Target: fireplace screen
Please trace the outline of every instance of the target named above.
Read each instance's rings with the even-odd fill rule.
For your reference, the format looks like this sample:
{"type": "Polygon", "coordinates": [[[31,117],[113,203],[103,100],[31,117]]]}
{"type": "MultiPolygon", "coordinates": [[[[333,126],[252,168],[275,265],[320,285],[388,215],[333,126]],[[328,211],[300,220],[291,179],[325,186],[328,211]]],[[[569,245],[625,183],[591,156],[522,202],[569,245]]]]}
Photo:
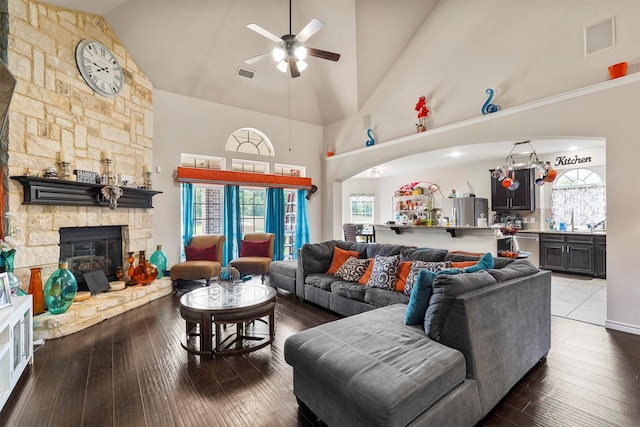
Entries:
{"type": "Polygon", "coordinates": [[[60,228],[60,260],[68,262],[69,269],[76,278],[79,290],[88,290],[83,274],[99,270],[103,270],[109,281],[116,280],[116,270],[118,266],[122,266],[122,231],[120,226],[104,226],[100,227],[88,227],[60,228]]]}

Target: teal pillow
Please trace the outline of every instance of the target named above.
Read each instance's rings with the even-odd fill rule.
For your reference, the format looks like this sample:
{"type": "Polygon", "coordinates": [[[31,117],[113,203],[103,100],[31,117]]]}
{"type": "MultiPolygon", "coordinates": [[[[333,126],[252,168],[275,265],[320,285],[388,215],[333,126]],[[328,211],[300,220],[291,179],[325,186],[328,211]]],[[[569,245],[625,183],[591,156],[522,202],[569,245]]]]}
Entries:
{"type": "Polygon", "coordinates": [[[482,270],[490,269],[494,269],[494,261],[493,257],[491,253],[488,252],[480,258],[477,264],[466,268],[462,271],[465,273],[470,273],[482,270]]]}
{"type": "Polygon", "coordinates": [[[423,324],[426,311],[428,306],[432,291],[432,283],[436,276],[440,274],[454,275],[463,272],[459,269],[447,269],[434,272],[427,270],[420,270],[415,281],[410,297],[407,309],[405,315],[404,323],[407,325],[419,325],[423,324]]]}

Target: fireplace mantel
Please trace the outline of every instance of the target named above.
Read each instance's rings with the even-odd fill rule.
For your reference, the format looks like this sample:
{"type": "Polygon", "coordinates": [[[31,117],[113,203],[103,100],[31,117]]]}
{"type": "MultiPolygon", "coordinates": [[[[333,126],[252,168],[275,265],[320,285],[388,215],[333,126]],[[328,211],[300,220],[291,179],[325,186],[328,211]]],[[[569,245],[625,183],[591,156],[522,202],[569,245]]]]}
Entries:
{"type": "MultiPolygon", "coordinates": [[[[24,192],[23,205],[55,205],[78,206],[109,206],[109,201],[105,199],[101,192],[103,185],[56,179],[25,176],[12,176],[11,178],[17,181],[23,186],[24,192]]],[[[153,208],[152,201],[153,196],[163,192],[157,191],[126,187],[121,187],[124,193],[118,200],[118,208],[153,208]]]]}

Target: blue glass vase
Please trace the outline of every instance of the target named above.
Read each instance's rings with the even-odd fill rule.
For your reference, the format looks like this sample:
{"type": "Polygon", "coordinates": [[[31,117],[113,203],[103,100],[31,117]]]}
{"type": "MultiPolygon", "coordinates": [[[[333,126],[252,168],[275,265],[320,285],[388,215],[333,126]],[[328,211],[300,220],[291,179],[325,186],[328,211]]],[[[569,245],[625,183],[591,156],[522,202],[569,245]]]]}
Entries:
{"type": "Polygon", "coordinates": [[[46,283],[44,289],[44,298],[46,307],[51,314],[61,314],[67,311],[73,302],[77,292],[77,282],[73,274],[68,270],[68,266],[66,262],[60,262],[59,267],[50,277],[46,283]]]}
{"type": "Polygon", "coordinates": [[[28,294],[21,289],[19,281],[17,277],[14,273],[14,259],[16,251],[14,248],[8,251],[4,251],[0,252],[0,260],[1,266],[7,274],[12,295],[17,296],[23,296],[28,294]]]}
{"type": "Polygon", "coordinates": [[[158,279],[163,277],[167,267],[167,259],[166,255],[162,249],[162,245],[157,245],[157,250],[150,256],[149,262],[157,267],[158,273],[157,277],[158,279]]]}

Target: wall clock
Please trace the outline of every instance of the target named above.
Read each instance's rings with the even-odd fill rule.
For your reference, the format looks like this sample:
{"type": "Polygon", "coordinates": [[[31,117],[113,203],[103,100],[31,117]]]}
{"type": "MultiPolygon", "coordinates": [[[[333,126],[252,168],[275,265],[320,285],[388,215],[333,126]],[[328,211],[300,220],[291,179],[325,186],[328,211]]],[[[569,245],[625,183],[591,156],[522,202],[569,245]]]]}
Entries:
{"type": "Polygon", "coordinates": [[[94,40],[84,39],[76,46],[76,62],[81,75],[88,85],[97,93],[106,97],[114,97],[122,90],[123,84],[123,74],[122,69],[114,54],[100,42],[94,40]]]}

